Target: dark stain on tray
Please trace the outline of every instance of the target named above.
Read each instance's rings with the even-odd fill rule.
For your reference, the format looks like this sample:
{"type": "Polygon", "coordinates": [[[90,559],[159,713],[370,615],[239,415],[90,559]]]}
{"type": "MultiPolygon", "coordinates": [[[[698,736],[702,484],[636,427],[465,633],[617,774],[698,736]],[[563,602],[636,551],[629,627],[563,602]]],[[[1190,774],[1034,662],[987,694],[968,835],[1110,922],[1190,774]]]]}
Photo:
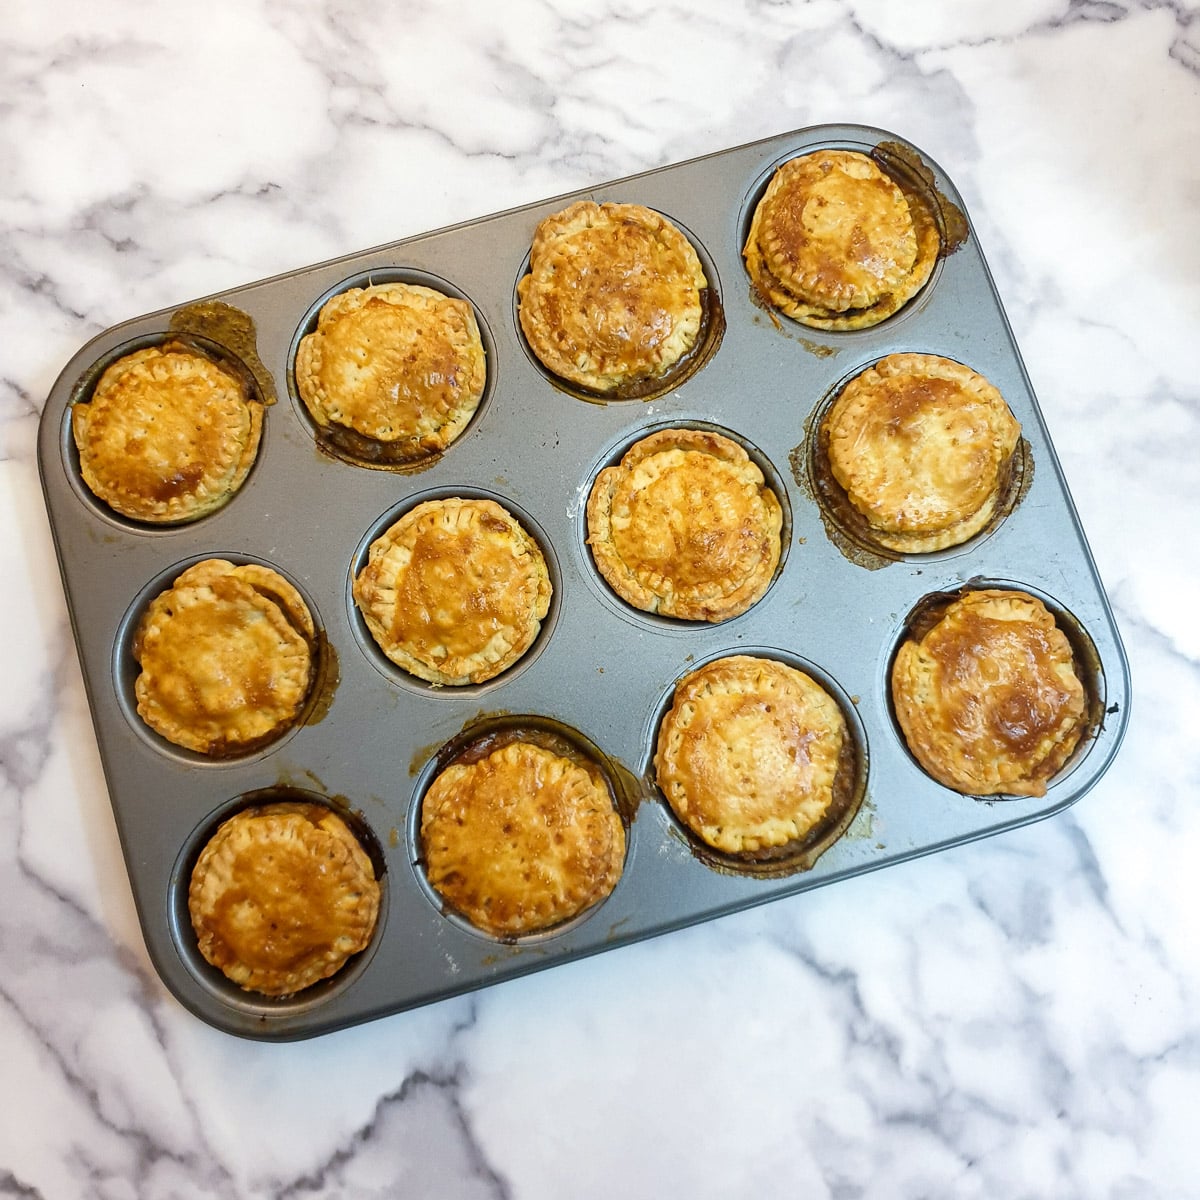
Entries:
{"type": "Polygon", "coordinates": [[[240,309],[219,300],[205,300],[184,306],[176,310],[171,317],[169,330],[183,340],[190,334],[206,339],[230,351],[251,375],[258,395],[265,405],[273,405],[278,398],[273,378],[258,355],[256,329],[253,319],[240,309]]]}
{"type": "Polygon", "coordinates": [[[941,239],[940,257],[945,257],[955,252],[969,238],[969,225],[965,215],[937,186],[934,174],[913,147],[894,141],[882,141],[873,150],[871,156],[876,162],[900,187],[910,204],[915,202],[931,209],[938,222],[941,239]]]}

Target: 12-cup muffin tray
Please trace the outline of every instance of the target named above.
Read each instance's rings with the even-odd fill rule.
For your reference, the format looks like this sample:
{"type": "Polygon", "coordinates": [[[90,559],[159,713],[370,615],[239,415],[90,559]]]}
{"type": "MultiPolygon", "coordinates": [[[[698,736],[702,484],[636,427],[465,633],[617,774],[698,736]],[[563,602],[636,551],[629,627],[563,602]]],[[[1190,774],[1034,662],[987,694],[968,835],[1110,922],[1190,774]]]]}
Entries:
{"type": "Polygon", "coordinates": [[[1127,721],[1130,678],[1119,636],[1001,304],[954,183],[916,148],[882,129],[834,125],[801,130],[313,266],[124,323],[91,340],[66,366],[45,404],[38,447],[43,484],[103,765],[146,945],[164,982],[186,1007],[221,1030],[266,1040],[305,1037],[436,1000],[1025,824],[1063,809],[1089,790],[1113,760],[1127,721]],[[628,827],[625,872],[608,899],[558,930],[508,942],[482,934],[443,909],[421,872],[415,813],[443,750],[468,729],[547,725],[612,771],[628,827]],[[862,804],[846,833],[808,870],[742,870],[698,849],[654,787],[652,762],[657,729],[679,678],[702,663],[729,654],[765,654],[806,669],[843,704],[856,745],[862,804]],[[889,706],[888,668],[910,618],[931,596],[978,585],[1019,588],[1043,599],[1072,640],[1090,692],[1093,731],[1042,798],[973,798],[938,785],[911,758],[889,706]],[[915,557],[883,558],[853,543],[823,504],[810,459],[816,416],[844,382],[891,352],[930,352],[963,362],[996,384],[1023,427],[1020,491],[996,527],[955,549],[915,557]],[[705,362],[675,387],[651,400],[587,401],[554,384],[526,348],[516,317],[516,290],[537,221],[576,199],[639,203],[664,213],[693,240],[721,305],[705,362]],[[588,552],[583,512],[593,477],[639,437],[672,424],[715,428],[743,444],[784,505],[783,561],[767,594],[745,614],[719,624],[673,621],[632,610],[599,578],[588,552]],[[199,849],[223,818],[252,799],[299,792],[352,813],[382,876],[382,911],[371,945],[333,978],[286,999],[244,993],[200,958],[186,908],[189,873],[199,849]],[[144,607],[189,564],[209,557],[268,564],[292,581],[308,601],[322,637],[319,693],[303,720],[272,744],[241,757],[211,760],[165,743],[137,716],[131,638],[144,607]],[[497,499],[542,543],[555,595],[538,641],[516,665],[484,685],[436,688],[406,675],[380,654],[353,603],[350,586],[372,540],[415,503],[452,494],[497,499]],[[347,287],[398,280],[429,285],[470,300],[478,316],[489,366],[485,397],[465,435],[420,470],[370,470],[321,445],[291,379],[292,356],[324,300],[347,287]],[[186,525],[153,528],[115,516],[81,481],[69,413],[108,362],[183,328],[200,333],[249,367],[277,400],[267,411],[258,459],[242,489],[219,511],[186,525]],[[797,154],[832,146],[875,154],[933,201],[947,248],[927,285],[901,312],[872,329],[827,334],[772,315],[756,301],[740,256],[753,209],[775,167],[797,154]]]}

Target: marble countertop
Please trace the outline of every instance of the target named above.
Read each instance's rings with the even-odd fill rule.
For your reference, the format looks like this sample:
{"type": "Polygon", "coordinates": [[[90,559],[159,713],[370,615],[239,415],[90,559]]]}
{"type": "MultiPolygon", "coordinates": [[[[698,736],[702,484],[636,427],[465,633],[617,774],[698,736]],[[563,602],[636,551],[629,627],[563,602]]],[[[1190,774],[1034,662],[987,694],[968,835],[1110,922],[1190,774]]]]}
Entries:
{"type": "Polygon", "coordinates": [[[573,1196],[1174,1197],[1197,1195],[1194,1120],[1200,1104],[1199,806],[1200,580],[1193,551],[1200,523],[1200,158],[1200,5],[1112,0],[889,5],[880,0],[699,0],[688,7],[517,0],[502,5],[213,3],[175,11],[135,0],[52,1],[7,15],[0,65],[0,540],[7,683],[0,698],[0,1195],[27,1197],[573,1196]],[[865,122],[901,133],[942,165],[962,190],[1017,338],[1130,655],[1135,695],[1126,743],[1110,771],[1076,807],[1020,830],[488,989],[300,1043],[266,1044],[226,1036],[188,1014],[158,980],[141,938],[91,725],[38,479],[35,446],[40,407],[65,361],[90,337],[121,320],[329,258],[810,124],[865,122]]]}

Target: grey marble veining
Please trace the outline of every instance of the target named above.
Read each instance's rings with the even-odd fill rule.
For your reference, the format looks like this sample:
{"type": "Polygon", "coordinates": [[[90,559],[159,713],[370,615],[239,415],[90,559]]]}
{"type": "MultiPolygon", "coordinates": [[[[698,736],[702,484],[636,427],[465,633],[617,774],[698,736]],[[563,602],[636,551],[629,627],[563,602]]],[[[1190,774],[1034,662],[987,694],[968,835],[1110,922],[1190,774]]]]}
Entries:
{"type": "Polygon", "coordinates": [[[52,0],[7,14],[0,40],[0,555],[6,651],[0,717],[0,1195],[20,1197],[579,1197],[629,1195],[876,1197],[1183,1197],[1196,1195],[1194,1115],[1200,1108],[1200,808],[1200,578],[1193,555],[1200,523],[1200,7],[1193,3],[886,4],[884,0],[603,5],[515,0],[507,5],[214,3],[184,11],[127,0],[78,7],[52,0]],[[946,168],[966,198],[1103,576],[1133,665],[1134,717],[1114,768],[1075,808],[1029,828],[465,997],[298,1044],[266,1045],[228,1038],[191,1017],[163,989],[144,951],[98,759],[37,478],[34,445],[40,406],[61,366],[87,338],[120,320],[343,253],[825,120],[870,123],[902,132],[946,168]]]}

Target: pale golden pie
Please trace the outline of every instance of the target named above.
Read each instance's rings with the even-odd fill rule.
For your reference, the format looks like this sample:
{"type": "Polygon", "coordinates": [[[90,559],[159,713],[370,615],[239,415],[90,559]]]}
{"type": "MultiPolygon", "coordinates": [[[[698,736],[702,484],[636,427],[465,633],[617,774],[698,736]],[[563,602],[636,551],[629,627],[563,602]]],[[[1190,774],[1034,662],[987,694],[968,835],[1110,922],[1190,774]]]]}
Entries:
{"type": "Polygon", "coordinates": [[[499,936],[516,936],[549,929],[586,911],[609,895],[623,872],[626,833],[610,792],[598,773],[564,755],[530,741],[514,740],[475,760],[452,763],[438,775],[422,800],[420,833],[423,859],[429,882],[450,907],[481,930],[499,936]]]}
{"type": "Polygon", "coordinates": [[[338,426],[392,447],[398,457],[413,458],[443,450],[463,432],[481,401],[486,381],[485,353],[472,305],[424,286],[389,283],[348,290],[332,297],[320,310],[316,329],[299,341],[294,374],[298,393],[319,427],[338,426]]]}
{"type": "Polygon", "coordinates": [[[246,809],[223,822],[201,852],[190,879],[187,905],[201,955],[241,988],[275,997],[291,995],[337,973],[353,955],[366,948],[374,931],[380,907],[380,889],[371,860],[345,821],[330,809],[316,803],[282,802],[246,809]]]}
{"type": "Polygon", "coordinates": [[[518,284],[520,325],[531,349],[547,369],[564,380],[600,394],[612,394],[637,384],[662,377],[696,346],[703,319],[703,291],[709,286],[699,259],[689,240],[664,216],[638,204],[579,202],[544,219],[538,226],[531,246],[530,271],[518,284]]]}
{"type": "Polygon", "coordinates": [[[308,607],[294,586],[272,569],[254,563],[239,565],[211,558],[189,568],[150,603],[137,629],[132,651],[141,668],[135,684],[138,713],[152,729],[173,743],[203,754],[218,756],[252,750],[288,728],[298,716],[308,696],[314,676],[314,626],[308,607]]]}
{"type": "Polygon", "coordinates": [[[930,552],[962,543],[986,527],[996,514],[1022,430],[999,391],[983,376],[954,360],[927,354],[898,354],[887,357],[846,384],[822,422],[822,442],[832,474],[856,510],[865,518],[871,539],[887,548],[910,553],[930,552]]]}
{"type": "Polygon", "coordinates": [[[850,735],[839,705],[811,676],[780,661],[738,654],[710,662],[680,680],[659,732],[654,762],[658,787],[682,823],[711,848],[734,854],[779,847],[807,838],[837,816],[839,775],[850,735]]]}
{"type": "Polygon", "coordinates": [[[725,436],[708,431],[679,428],[659,431],[633,444],[617,465],[600,471],[587,503],[588,542],[599,571],[618,595],[639,609],[688,620],[721,621],[745,611],[763,595],[773,578],[781,553],[782,510],[774,493],[765,483],[763,474],[741,446],[725,436]]]}
{"type": "Polygon", "coordinates": [[[1076,670],[1071,644],[1041,600],[1017,591],[981,590],[968,592],[950,604],[931,627],[902,643],[891,671],[891,688],[896,715],[911,752],[925,771],[943,785],[966,794],[1040,796],[1071,755],[1088,727],[1088,699],[1076,670]]]}
{"type": "Polygon", "coordinates": [[[263,408],[247,379],[182,342],[168,342],[121,357],[104,371],[88,400],[74,404],[71,415],[73,436],[79,455],[81,475],[91,491],[117,513],[147,523],[176,523],[196,519],[218,509],[241,487],[256,457],[261,435],[263,408]]]}
{"type": "Polygon", "coordinates": [[[375,641],[390,660],[417,677],[436,684],[461,685],[485,682],[515,663],[532,645],[548,612],[552,587],[545,559],[538,544],[513,515],[493,500],[452,497],[421,503],[403,516],[370,546],[368,561],[354,581],[353,596],[375,641]]]}
{"type": "Polygon", "coordinates": [[[936,221],[927,201],[915,191],[905,190],[864,153],[828,148],[793,158],[777,169],[755,210],[743,255],[752,282],[765,302],[797,321],[824,330],[850,330],[870,327],[895,313],[919,291],[931,274],[942,244],[936,221]]]}

